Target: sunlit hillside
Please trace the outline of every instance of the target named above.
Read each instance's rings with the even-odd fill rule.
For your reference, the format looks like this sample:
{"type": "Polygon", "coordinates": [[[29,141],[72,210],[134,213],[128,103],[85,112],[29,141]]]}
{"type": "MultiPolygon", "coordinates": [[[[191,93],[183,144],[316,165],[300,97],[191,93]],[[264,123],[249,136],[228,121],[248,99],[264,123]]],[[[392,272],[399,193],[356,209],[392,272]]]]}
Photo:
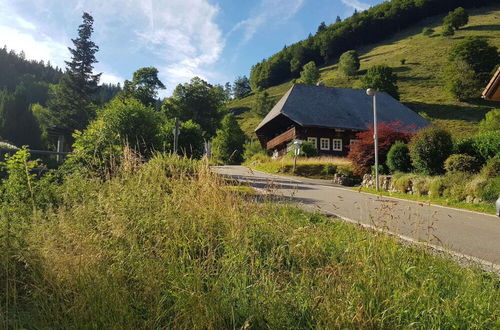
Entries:
{"type": "MultiPolygon", "coordinates": [[[[367,68],[377,64],[386,64],[392,67],[397,74],[401,101],[415,111],[426,114],[438,125],[449,128],[454,134],[474,134],[477,130],[477,122],[482,119],[489,110],[499,106],[494,103],[479,100],[473,103],[457,102],[448,93],[443,86],[442,71],[448,60],[447,53],[452,45],[467,36],[485,36],[491,44],[500,48],[500,5],[468,11],[470,15],[469,24],[458,31],[451,37],[441,37],[441,28],[442,16],[436,16],[423,21],[411,28],[402,31],[386,41],[357,49],[361,59],[361,68],[358,76],[353,79],[348,79],[338,72],[336,63],[321,68],[322,79],[326,86],[360,88],[360,77],[365,73],[367,68]],[[436,32],[430,36],[424,36],[421,32],[424,27],[432,27],[436,32]]],[[[253,131],[261,119],[251,111],[254,100],[254,95],[242,99],[233,101],[230,106],[238,115],[239,121],[246,134],[250,137],[254,137],[253,131]]],[[[288,82],[281,85],[268,88],[269,95],[277,100],[285,93],[292,83],[288,82]]]]}

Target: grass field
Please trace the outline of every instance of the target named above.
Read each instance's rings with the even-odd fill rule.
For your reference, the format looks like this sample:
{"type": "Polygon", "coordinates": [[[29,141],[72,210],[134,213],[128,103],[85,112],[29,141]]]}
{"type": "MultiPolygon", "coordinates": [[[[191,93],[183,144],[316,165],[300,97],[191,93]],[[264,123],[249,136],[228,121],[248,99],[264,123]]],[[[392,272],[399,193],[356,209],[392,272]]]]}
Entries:
{"type": "Polygon", "coordinates": [[[403,245],[391,237],[317,214],[308,213],[286,204],[253,200],[248,189],[228,187],[203,164],[161,155],[144,164],[130,158],[108,179],[93,177],[90,173],[65,175],[62,185],[34,180],[23,181],[21,161],[2,191],[0,213],[2,228],[0,282],[0,317],[3,328],[56,329],[157,329],[161,328],[200,329],[410,328],[455,328],[484,329],[497,327],[500,316],[499,277],[472,267],[464,267],[444,258],[431,255],[424,250],[403,245]],[[13,196],[23,197],[14,205],[7,203],[13,196]]]}
{"type": "MultiPolygon", "coordinates": [[[[489,102],[481,100],[471,103],[455,101],[446,91],[441,80],[441,73],[447,61],[447,54],[450,47],[455,43],[467,36],[485,36],[491,44],[500,48],[500,6],[486,8],[469,11],[470,17],[469,24],[458,31],[451,37],[444,37],[440,36],[442,16],[430,18],[416,25],[410,29],[404,30],[383,42],[358,49],[361,61],[360,75],[364,74],[367,68],[377,64],[386,64],[393,67],[398,77],[398,85],[402,102],[417,112],[426,114],[435,124],[448,129],[456,136],[462,137],[476,133],[478,129],[477,122],[484,118],[485,113],[494,108],[499,108],[498,103],[489,102]],[[436,33],[429,37],[421,34],[422,29],[427,26],[434,28],[436,33]],[[406,64],[401,64],[402,59],[406,60],[406,64]]],[[[252,112],[253,95],[243,99],[233,101],[229,106],[237,110],[239,122],[248,137],[254,137],[253,129],[257,126],[261,119],[252,112]]],[[[337,71],[336,63],[321,68],[321,79],[327,86],[356,88],[360,87],[359,77],[348,79],[337,71]]],[[[269,94],[277,100],[290,88],[291,82],[268,89],[269,94]]]]}

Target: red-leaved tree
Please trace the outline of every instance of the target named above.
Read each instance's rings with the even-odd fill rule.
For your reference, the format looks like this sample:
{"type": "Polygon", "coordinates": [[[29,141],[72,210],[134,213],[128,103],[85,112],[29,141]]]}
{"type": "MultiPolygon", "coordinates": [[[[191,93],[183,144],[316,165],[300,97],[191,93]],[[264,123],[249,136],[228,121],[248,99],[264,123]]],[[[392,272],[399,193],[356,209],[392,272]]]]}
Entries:
{"type": "MultiPolygon", "coordinates": [[[[361,175],[371,172],[370,171],[375,162],[374,143],[373,137],[374,133],[373,126],[368,130],[357,134],[358,141],[350,147],[348,158],[352,161],[356,174],[361,175]]],[[[379,165],[385,165],[387,153],[392,145],[397,141],[401,141],[407,143],[415,130],[415,126],[404,126],[401,121],[387,123],[383,122],[378,124],[378,135],[379,165]]]]}

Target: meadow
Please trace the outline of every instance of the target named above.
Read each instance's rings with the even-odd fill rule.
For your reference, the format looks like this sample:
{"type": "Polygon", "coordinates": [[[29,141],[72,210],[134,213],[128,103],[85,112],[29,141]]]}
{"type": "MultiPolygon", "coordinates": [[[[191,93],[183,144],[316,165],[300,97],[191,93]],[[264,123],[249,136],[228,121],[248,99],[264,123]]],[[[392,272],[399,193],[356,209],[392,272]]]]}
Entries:
{"type": "Polygon", "coordinates": [[[30,175],[30,163],[25,152],[7,160],[8,176],[2,184],[0,216],[1,225],[0,318],[4,328],[51,329],[151,329],[166,328],[213,329],[395,328],[460,328],[481,329],[498,327],[500,316],[500,277],[473,266],[465,267],[445,258],[430,254],[425,250],[401,244],[394,238],[317,214],[306,212],[286,203],[257,198],[229,189],[223,179],[212,173],[206,163],[160,154],[145,163],[130,153],[107,174],[97,174],[83,169],[72,172],[51,172],[40,178],[30,175]]]}

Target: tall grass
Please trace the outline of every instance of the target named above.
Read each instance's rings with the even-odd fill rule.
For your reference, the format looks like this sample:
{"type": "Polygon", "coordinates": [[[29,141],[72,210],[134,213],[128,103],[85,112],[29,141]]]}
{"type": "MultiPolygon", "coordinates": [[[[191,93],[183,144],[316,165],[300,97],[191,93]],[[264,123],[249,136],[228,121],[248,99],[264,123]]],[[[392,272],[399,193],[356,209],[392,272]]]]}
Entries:
{"type": "MultiPolygon", "coordinates": [[[[463,268],[452,262],[400,244],[392,238],[360,229],[356,226],[302,211],[295,207],[271,202],[257,202],[225,188],[222,180],[210,172],[204,164],[174,157],[159,155],[145,164],[131,160],[122,163],[111,178],[105,179],[74,173],[65,177],[62,184],[53,191],[58,197],[52,202],[29,207],[29,196],[18,203],[27,215],[16,219],[24,228],[16,233],[23,244],[13,247],[10,259],[2,264],[15,264],[16,273],[1,274],[2,283],[8,281],[15,290],[7,293],[2,286],[1,314],[6,328],[52,329],[56,328],[109,329],[201,328],[206,329],[245,328],[261,329],[344,328],[489,328],[497,327],[500,314],[499,277],[471,268],[463,268]]],[[[8,221],[4,193],[1,216],[2,226],[8,221]]]]}

